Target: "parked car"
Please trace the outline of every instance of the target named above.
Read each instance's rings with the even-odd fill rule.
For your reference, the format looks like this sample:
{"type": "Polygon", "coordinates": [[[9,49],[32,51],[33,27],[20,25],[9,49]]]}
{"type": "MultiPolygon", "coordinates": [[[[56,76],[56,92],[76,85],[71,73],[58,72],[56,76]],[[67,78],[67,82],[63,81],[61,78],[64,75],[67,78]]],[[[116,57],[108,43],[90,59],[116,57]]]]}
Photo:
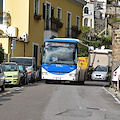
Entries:
{"type": "Polygon", "coordinates": [[[109,79],[109,67],[107,66],[98,65],[93,71],[91,76],[91,80],[99,80],[108,81],[109,79]]]}
{"type": "Polygon", "coordinates": [[[20,76],[19,69],[18,68],[18,64],[13,62],[8,62],[0,64],[4,67],[5,81],[5,85],[21,85],[20,76]]]}
{"type": "Polygon", "coordinates": [[[11,57],[10,60],[10,62],[14,62],[22,64],[24,64],[26,68],[28,75],[29,82],[35,82],[36,80],[35,76],[36,74],[36,62],[35,57],[11,57]]]}
{"type": "Polygon", "coordinates": [[[18,66],[20,74],[20,80],[23,85],[28,84],[29,83],[27,73],[27,71],[24,65],[22,64],[18,64],[18,66]]]}
{"type": "Polygon", "coordinates": [[[41,79],[41,65],[37,65],[36,68],[37,69],[36,73],[36,77],[37,81],[40,81],[41,79]]]}
{"type": "Polygon", "coordinates": [[[3,68],[0,64],[0,85],[1,91],[4,91],[5,89],[5,77],[3,69],[3,68]]]}
{"type": "Polygon", "coordinates": [[[117,83],[119,75],[120,75],[120,66],[118,66],[117,68],[116,66],[116,70],[115,68],[112,74],[112,82],[117,83]]]}

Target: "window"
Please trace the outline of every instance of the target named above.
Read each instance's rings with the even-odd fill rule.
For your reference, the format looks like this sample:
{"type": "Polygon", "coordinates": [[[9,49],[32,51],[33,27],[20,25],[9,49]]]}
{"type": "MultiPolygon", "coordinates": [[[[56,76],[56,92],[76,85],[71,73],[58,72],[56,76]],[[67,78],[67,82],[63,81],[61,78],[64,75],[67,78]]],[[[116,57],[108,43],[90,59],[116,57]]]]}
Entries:
{"type": "Polygon", "coordinates": [[[70,28],[71,26],[71,13],[69,11],[67,14],[67,28],[70,28]]]}
{"type": "Polygon", "coordinates": [[[78,15],[76,18],[76,25],[79,29],[80,25],[80,17],[78,15]]]}
{"type": "Polygon", "coordinates": [[[54,17],[54,9],[55,8],[51,7],[51,18],[54,17]]]}
{"type": "Polygon", "coordinates": [[[84,9],[84,13],[88,14],[88,7],[85,7],[84,9]]]}
{"type": "Polygon", "coordinates": [[[71,37],[71,29],[70,31],[71,25],[71,13],[69,12],[67,12],[67,28],[66,37],[71,37]]]}
{"type": "Polygon", "coordinates": [[[3,22],[3,14],[2,16],[3,8],[3,0],[0,0],[0,24],[4,23],[3,22]]]}
{"type": "Polygon", "coordinates": [[[99,3],[98,2],[97,7],[98,10],[103,9],[102,5],[103,7],[103,5],[99,3]]]}
{"type": "Polygon", "coordinates": [[[35,4],[33,5],[35,5],[34,7],[35,9],[34,8],[35,12],[34,10],[35,15],[39,15],[39,0],[35,0],[35,4]]]}
{"type": "Polygon", "coordinates": [[[57,17],[60,21],[61,19],[61,8],[57,8],[57,17]]]}

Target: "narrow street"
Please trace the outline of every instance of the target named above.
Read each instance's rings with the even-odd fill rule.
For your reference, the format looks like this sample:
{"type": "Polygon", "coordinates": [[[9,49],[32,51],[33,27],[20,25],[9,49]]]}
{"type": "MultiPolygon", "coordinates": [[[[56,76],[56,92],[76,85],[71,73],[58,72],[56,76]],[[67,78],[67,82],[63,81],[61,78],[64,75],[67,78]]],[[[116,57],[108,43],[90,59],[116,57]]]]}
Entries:
{"type": "Polygon", "coordinates": [[[20,88],[18,87],[8,88],[7,87],[5,92],[4,93],[0,92],[0,120],[119,120],[120,118],[120,104],[116,101],[114,99],[105,89],[105,86],[109,83],[105,82],[86,81],[84,85],[80,85],[60,84],[46,84],[43,82],[34,83],[20,88]]]}

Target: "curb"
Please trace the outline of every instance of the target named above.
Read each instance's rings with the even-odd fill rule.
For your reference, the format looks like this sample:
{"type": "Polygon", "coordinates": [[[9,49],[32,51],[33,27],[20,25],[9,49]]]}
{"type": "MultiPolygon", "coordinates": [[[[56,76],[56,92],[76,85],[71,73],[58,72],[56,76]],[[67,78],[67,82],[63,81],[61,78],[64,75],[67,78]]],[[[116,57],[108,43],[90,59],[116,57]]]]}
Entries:
{"type": "Polygon", "coordinates": [[[114,95],[120,100],[120,91],[118,91],[114,88],[110,87],[106,87],[106,89],[114,95]]]}

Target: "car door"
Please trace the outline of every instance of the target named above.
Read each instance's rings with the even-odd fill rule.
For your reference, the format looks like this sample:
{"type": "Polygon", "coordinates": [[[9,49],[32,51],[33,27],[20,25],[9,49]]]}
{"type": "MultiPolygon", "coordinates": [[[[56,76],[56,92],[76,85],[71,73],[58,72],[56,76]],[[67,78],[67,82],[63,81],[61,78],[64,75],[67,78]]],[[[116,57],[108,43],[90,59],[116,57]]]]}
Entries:
{"type": "Polygon", "coordinates": [[[2,67],[0,67],[0,86],[3,85],[3,81],[4,73],[2,67]]]}
{"type": "Polygon", "coordinates": [[[0,69],[0,87],[2,84],[2,75],[1,66],[0,69]]]}

